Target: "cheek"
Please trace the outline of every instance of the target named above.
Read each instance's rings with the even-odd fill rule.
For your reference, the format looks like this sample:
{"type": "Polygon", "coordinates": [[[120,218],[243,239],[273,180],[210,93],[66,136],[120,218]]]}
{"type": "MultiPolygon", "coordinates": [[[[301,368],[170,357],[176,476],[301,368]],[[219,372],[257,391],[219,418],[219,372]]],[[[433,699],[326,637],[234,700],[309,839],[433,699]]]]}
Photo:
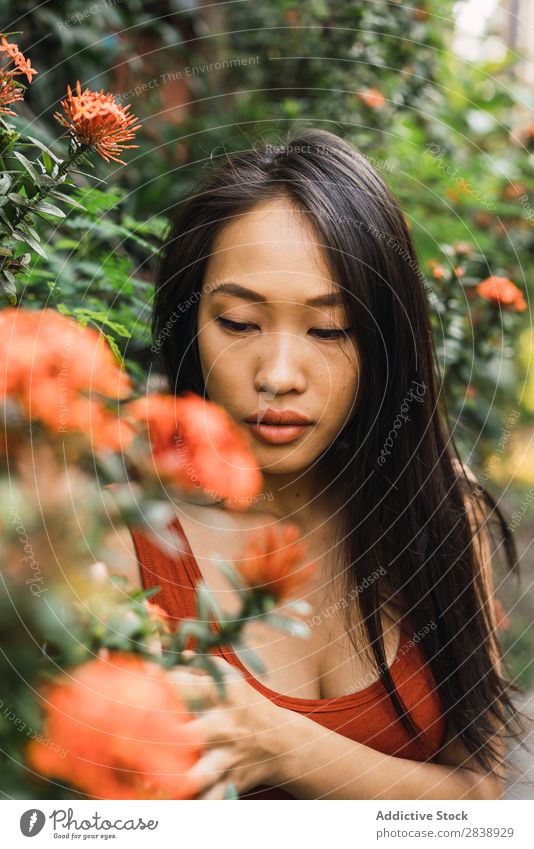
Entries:
{"type": "Polygon", "coordinates": [[[329,398],[329,405],[330,409],[329,418],[334,426],[343,425],[355,410],[359,388],[359,378],[358,359],[355,354],[348,357],[344,353],[332,367],[330,374],[325,376],[330,383],[329,398]]]}
{"type": "Polygon", "coordinates": [[[244,370],[243,355],[239,353],[239,346],[233,345],[220,332],[214,323],[209,323],[204,326],[199,325],[198,344],[199,354],[203,377],[210,399],[215,401],[220,400],[232,393],[235,389],[236,383],[242,383],[244,370]]]}

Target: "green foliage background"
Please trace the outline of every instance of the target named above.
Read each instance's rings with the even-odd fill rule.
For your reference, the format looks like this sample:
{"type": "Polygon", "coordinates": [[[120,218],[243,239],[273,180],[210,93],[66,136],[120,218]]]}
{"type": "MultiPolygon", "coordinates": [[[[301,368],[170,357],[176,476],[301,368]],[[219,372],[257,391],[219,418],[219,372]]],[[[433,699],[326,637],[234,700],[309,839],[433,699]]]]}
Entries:
{"type": "MultiPolygon", "coordinates": [[[[148,327],[156,254],[171,208],[184,197],[214,160],[261,142],[282,143],[291,130],[305,126],[325,127],[346,137],[371,158],[399,198],[410,224],[428,283],[438,350],[455,436],[468,463],[481,470],[490,461],[512,410],[519,409],[523,426],[531,426],[534,409],[534,382],[529,367],[532,336],[528,311],[520,315],[495,311],[473,298],[475,284],[491,274],[509,276],[531,302],[534,255],[534,133],[529,131],[534,97],[514,73],[519,58],[506,52],[502,59],[473,64],[452,53],[453,0],[432,0],[411,4],[398,2],[246,0],[204,6],[194,0],[131,0],[127,3],[100,2],[82,9],[76,0],[53,0],[37,5],[25,0],[5,0],[3,29],[20,29],[19,44],[39,72],[11,123],[58,151],[58,126],[52,116],[70,83],[114,91],[144,123],[124,167],[96,162],[94,171],[76,174],[74,194],[86,211],[74,210],[62,220],[40,218],[38,231],[48,258],[33,253],[27,276],[17,287],[21,305],[49,305],[101,327],[141,383],[152,368],[148,327]],[[378,89],[387,100],[381,109],[367,107],[357,94],[368,88],[378,89]],[[435,259],[446,272],[442,281],[432,278],[429,262],[435,259]],[[454,244],[470,242],[473,253],[464,261],[454,244]],[[461,282],[452,271],[460,264],[466,268],[461,282]]],[[[516,643],[523,646],[528,610],[519,606],[516,643]]],[[[522,649],[518,648],[516,669],[520,678],[529,679],[522,649]]],[[[511,487],[504,505],[510,512],[523,496],[511,487]]],[[[534,460],[522,480],[534,479],[534,460]]],[[[518,533],[529,537],[527,520],[518,533]]]]}

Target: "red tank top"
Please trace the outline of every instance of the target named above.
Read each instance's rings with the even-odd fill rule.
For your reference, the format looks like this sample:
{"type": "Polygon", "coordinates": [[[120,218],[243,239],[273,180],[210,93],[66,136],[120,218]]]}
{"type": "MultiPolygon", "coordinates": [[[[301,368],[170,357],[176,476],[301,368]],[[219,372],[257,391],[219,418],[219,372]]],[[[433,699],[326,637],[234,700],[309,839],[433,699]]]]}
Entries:
{"type": "MultiPolygon", "coordinates": [[[[334,698],[307,699],[278,693],[272,690],[251,674],[230,647],[217,647],[215,651],[240,670],[251,685],[277,705],[303,714],[323,726],[385,754],[419,761],[430,760],[439,749],[445,735],[445,720],[433,677],[413,636],[406,616],[401,622],[401,637],[396,656],[390,667],[391,675],[401,697],[420,731],[418,737],[411,737],[402,725],[381,681],[376,681],[364,689],[334,698]]],[[[178,517],[174,517],[169,524],[177,539],[175,554],[164,550],[140,524],[130,528],[141,570],[143,588],[159,585],[162,589],[152,597],[178,625],[181,619],[196,617],[195,587],[202,576],[178,517]]],[[[259,785],[239,797],[243,799],[264,799],[295,798],[282,788],[259,785]]]]}

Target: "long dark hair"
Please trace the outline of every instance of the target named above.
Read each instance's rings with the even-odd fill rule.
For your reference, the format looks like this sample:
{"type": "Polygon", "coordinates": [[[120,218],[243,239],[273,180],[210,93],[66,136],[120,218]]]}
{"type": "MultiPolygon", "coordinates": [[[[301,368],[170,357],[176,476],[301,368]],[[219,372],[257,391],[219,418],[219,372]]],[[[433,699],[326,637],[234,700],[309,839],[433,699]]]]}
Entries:
{"type": "MultiPolygon", "coordinates": [[[[520,737],[520,714],[509,692],[518,688],[503,677],[494,660],[500,655],[493,612],[478,546],[477,533],[487,534],[491,523],[499,526],[498,544],[511,568],[518,568],[515,545],[505,519],[492,497],[462,465],[449,425],[430,322],[426,291],[409,230],[398,203],[373,165],[348,142],[325,130],[305,129],[278,145],[264,145],[227,157],[208,173],[192,195],[178,205],[159,260],[152,325],[154,343],[175,394],[189,389],[207,398],[197,348],[197,316],[202,282],[216,236],[227,222],[266,200],[283,196],[291,199],[313,224],[346,302],[347,313],[361,361],[358,382],[363,394],[351,419],[326,452],[329,468],[344,497],[339,524],[348,597],[356,598],[376,669],[402,722],[412,736],[423,736],[396,690],[385,658],[380,608],[385,597],[408,615],[415,632],[425,634],[418,644],[433,675],[446,713],[447,724],[481,767],[490,771],[500,759],[491,734],[504,723],[512,736],[520,737]]],[[[356,649],[354,606],[343,607],[348,633],[356,649]]]]}

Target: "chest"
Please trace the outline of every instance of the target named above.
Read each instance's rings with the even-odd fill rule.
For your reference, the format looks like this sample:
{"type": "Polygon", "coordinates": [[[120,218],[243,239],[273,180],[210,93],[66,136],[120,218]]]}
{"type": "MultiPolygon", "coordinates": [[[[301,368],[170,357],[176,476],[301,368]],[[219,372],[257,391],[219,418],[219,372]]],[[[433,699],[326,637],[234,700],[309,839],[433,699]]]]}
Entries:
{"type": "MultiPolygon", "coordinates": [[[[303,618],[308,626],[308,636],[296,637],[263,622],[248,623],[243,636],[247,647],[253,650],[267,671],[260,680],[274,692],[304,699],[332,698],[365,689],[379,678],[369,659],[369,649],[363,642],[363,634],[355,649],[347,632],[344,612],[351,603],[351,622],[354,626],[354,633],[359,635],[357,608],[347,595],[346,586],[332,577],[333,565],[323,551],[323,546],[309,538],[307,545],[306,560],[316,560],[318,578],[307,599],[311,611],[303,618]]],[[[180,522],[205,583],[214,594],[223,612],[228,615],[235,614],[240,606],[236,593],[214,562],[215,556],[233,562],[239,559],[251,531],[246,525],[236,527],[235,521],[224,514],[210,518],[203,514],[201,523],[196,516],[180,514],[180,522]]],[[[385,612],[382,619],[387,665],[391,665],[396,654],[400,636],[400,629],[394,618],[385,612]]],[[[280,605],[277,612],[284,614],[285,608],[280,605]]]]}

